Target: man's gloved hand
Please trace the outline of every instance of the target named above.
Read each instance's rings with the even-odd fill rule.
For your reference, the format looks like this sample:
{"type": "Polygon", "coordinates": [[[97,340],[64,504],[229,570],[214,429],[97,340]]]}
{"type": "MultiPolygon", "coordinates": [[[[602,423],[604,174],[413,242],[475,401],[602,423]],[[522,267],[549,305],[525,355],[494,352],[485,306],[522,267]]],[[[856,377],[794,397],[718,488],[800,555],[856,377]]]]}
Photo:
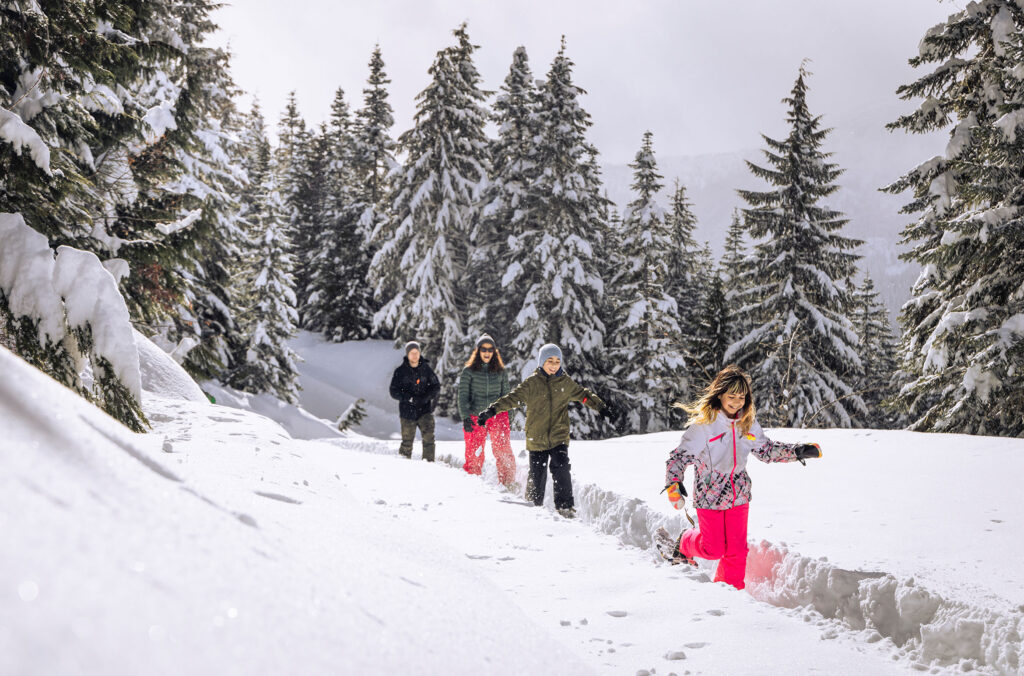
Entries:
{"type": "Polygon", "coordinates": [[[464,432],[473,432],[474,424],[471,417],[466,417],[463,421],[464,432]]]}
{"type": "Polygon", "coordinates": [[[799,461],[806,466],[805,459],[810,458],[819,458],[823,456],[819,445],[815,443],[811,444],[801,444],[794,448],[798,462],[799,461]]]}
{"type": "Polygon", "coordinates": [[[479,413],[477,417],[477,424],[483,426],[487,420],[494,417],[497,413],[496,409],[492,406],[479,413]]]}
{"type": "Polygon", "coordinates": [[[681,481],[675,481],[666,486],[663,492],[666,492],[669,499],[675,509],[681,509],[683,506],[683,497],[688,495],[681,481]]]}

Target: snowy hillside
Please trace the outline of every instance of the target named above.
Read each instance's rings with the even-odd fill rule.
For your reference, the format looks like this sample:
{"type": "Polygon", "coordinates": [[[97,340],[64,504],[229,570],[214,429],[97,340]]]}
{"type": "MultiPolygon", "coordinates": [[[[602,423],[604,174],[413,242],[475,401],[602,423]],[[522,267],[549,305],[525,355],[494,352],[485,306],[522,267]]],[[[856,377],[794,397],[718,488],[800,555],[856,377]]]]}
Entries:
{"type": "MultiPolygon", "coordinates": [[[[677,531],[683,520],[659,494],[672,433],[572,444],[578,519],[570,522],[499,489],[490,457],[482,480],[461,472],[462,443],[440,442],[436,464],[397,458],[397,441],[354,437],[298,441],[266,417],[197,400],[165,378],[176,399],[146,393],[144,404],[154,432],[136,436],[7,352],[0,350],[0,417],[7,423],[0,473],[1,585],[10,600],[0,606],[0,673],[350,673],[496,674],[509,673],[904,673],[909,670],[1019,673],[1024,625],[1021,519],[1015,483],[1024,470],[1024,440],[870,431],[768,431],[781,440],[817,439],[825,458],[807,465],[755,465],[747,593],[711,583],[712,564],[690,571],[655,563],[649,533],[661,523],[677,531]]],[[[344,379],[333,386],[378,391],[391,354],[383,363],[364,359],[365,379],[344,379]]],[[[354,349],[388,353],[370,344],[319,347],[321,356],[354,349]]]]}

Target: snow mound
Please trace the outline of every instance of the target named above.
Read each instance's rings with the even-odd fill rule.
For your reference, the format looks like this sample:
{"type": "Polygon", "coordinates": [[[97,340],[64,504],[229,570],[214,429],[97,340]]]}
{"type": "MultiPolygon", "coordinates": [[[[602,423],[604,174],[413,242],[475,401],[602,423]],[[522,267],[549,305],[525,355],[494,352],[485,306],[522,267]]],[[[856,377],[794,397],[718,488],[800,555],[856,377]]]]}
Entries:
{"type": "Polygon", "coordinates": [[[198,385],[173,358],[161,349],[152,341],[138,331],[134,331],[135,342],[138,348],[142,387],[144,392],[144,398],[152,396],[198,402],[209,402],[198,385]]]}
{"type": "Polygon", "coordinates": [[[217,403],[228,407],[250,411],[275,421],[285,429],[292,438],[310,440],[345,436],[331,422],[317,417],[300,406],[289,404],[267,393],[255,395],[239,391],[224,385],[207,380],[203,386],[214,398],[217,403]]]}
{"type": "Polygon", "coordinates": [[[1024,633],[1024,608],[1007,611],[996,610],[993,604],[947,599],[918,585],[914,578],[898,579],[890,573],[842,570],[824,560],[805,557],[784,547],[763,541],[752,548],[748,556],[747,586],[751,595],[762,601],[786,608],[811,608],[826,618],[840,621],[852,630],[861,632],[869,642],[887,639],[903,653],[922,665],[952,667],[960,671],[971,671],[987,668],[999,673],[1019,673],[1024,663],[1021,638],[1024,633]]]}

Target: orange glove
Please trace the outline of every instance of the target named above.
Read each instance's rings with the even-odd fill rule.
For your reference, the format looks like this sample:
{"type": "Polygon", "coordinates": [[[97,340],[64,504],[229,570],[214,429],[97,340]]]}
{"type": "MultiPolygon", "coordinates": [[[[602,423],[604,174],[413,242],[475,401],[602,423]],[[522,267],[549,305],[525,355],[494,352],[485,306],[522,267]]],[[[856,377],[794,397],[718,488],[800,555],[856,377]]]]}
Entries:
{"type": "Polygon", "coordinates": [[[680,481],[675,481],[665,487],[666,488],[662,491],[667,493],[668,498],[676,510],[682,509],[684,502],[683,498],[688,494],[680,481]]]}

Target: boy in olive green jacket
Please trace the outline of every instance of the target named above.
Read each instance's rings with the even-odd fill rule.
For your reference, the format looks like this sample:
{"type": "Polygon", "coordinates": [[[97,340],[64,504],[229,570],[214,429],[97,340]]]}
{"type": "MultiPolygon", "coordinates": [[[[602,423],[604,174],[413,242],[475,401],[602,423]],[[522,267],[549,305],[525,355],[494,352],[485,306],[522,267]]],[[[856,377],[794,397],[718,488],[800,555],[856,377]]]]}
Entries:
{"type": "Polygon", "coordinates": [[[540,348],[537,370],[509,393],[495,401],[478,415],[478,424],[484,424],[486,420],[502,412],[525,406],[527,410],[526,427],[526,446],[530,456],[530,466],[526,494],[526,498],[538,506],[543,504],[549,463],[552,476],[555,507],[564,518],[571,518],[575,516],[568,450],[570,435],[568,404],[573,401],[581,402],[606,417],[612,417],[609,407],[591,391],[577,384],[562,369],[562,352],[555,344],[546,344],[540,348]]]}

